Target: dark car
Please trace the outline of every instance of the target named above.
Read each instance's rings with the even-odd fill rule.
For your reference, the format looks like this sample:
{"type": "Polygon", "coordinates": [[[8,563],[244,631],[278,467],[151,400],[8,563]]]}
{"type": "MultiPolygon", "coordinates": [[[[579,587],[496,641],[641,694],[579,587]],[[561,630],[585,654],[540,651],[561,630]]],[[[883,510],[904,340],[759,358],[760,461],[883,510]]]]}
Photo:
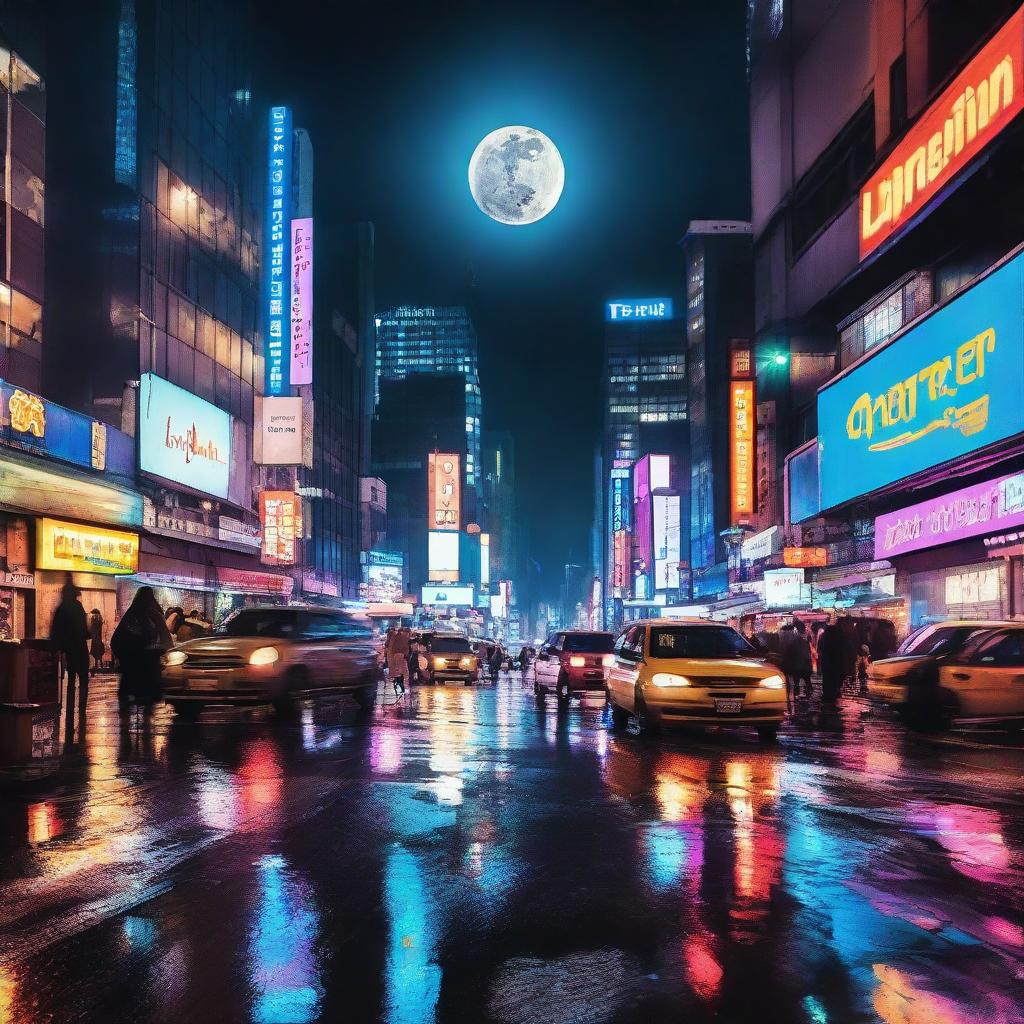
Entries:
{"type": "Polygon", "coordinates": [[[980,620],[956,620],[926,625],[911,633],[898,648],[894,657],[873,662],[868,672],[868,694],[875,702],[891,707],[902,719],[915,724],[925,724],[940,713],[938,699],[940,670],[947,660],[960,654],[969,639],[980,631],[1015,624],[1003,622],[980,620]]]}
{"type": "Polygon", "coordinates": [[[605,693],[608,669],[614,664],[614,636],[611,632],[575,630],[553,633],[539,652],[534,663],[534,694],[541,702],[547,693],[555,693],[561,703],[567,702],[572,695],[588,692],[605,693]]]}
{"type": "Polygon", "coordinates": [[[430,640],[427,662],[426,678],[430,683],[462,682],[467,686],[479,680],[480,667],[479,661],[468,638],[460,634],[448,634],[434,633],[430,640]]]}

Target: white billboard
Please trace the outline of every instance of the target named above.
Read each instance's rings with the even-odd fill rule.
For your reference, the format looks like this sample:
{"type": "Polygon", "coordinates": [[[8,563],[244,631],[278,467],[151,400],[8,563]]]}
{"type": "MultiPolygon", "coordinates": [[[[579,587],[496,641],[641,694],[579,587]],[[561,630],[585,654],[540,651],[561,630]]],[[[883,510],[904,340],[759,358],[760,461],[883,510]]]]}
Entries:
{"type": "Polygon", "coordinates": [[[303,399],[298,397],[257,397],[258,408],[257,425],[254,438],[254,459],[257,464],[272,466],[295,466],[303,464],[303,399]]]}
{"type": "Polygon", "coordinates": [[[680,584],[679,563],[681,555],[680,520],[680,496],[655,494],[653,498],[653,537],[655,590],[660,591],[679,589],[680,584]]]}
{"type": "Polygon", "coordinates": [[[423,606],[473,607],[473,587],[433,585],[427,585],[422,588],[421,597],[421,602],[423,606]]]}
{"type": "Polygon", "coordinates": [[[457,582],[459,578],[459,554],[460,536],[459,532],[428,531],[428,580],[435,582],[457,582]]]}

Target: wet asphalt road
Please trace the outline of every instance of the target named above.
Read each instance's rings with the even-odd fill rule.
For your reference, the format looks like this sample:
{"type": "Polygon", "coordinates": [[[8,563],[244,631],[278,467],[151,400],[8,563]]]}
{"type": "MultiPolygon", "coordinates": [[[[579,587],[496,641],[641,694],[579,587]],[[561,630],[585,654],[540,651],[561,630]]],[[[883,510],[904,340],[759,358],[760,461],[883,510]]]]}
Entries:
{"type": "Polygon", "coordinates": [[[801,718],[770,748],[743,732],[646,738],[613,731],[602,705],[539,710],[516,674],[479,688],[423,688],[362,722],[344,701],[308,707],[291,723],[264,712],[214,712],[193,726],[160,711],[151,733],[120,736],[110,681],[94,684],[87,740],[59,783],[30,795],[0,792],[0,1024],[47,1022],[447,1022],[844,1022],[881,1020],[903,1024],[1010,1023],[1024,1015],[1024,750],[920,739],[848,702],[838,719],[801,718]]]}

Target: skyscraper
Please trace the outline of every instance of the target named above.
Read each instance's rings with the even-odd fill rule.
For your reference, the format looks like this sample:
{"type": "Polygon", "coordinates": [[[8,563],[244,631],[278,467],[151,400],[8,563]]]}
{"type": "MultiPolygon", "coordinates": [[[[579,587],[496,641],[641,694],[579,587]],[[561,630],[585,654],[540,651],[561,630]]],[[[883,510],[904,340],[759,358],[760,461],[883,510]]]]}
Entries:
{"type": "Polygon", "coordinates": [[[479,487],[481,416],[481,400],[476,332],[465,307],[425,307],[399,306],[379,314],[377,318],[377,397],[379,402],[381,381],[401,380],[413,373],[462,376],[465,383],[465,415],[466,446],[465,487],[475,495],[479,487]]]}
{"type": "Polygon", "coordinates": [[[627,533],[630,494],[629,469],[645,455],[653,453],[671,456],[673,485],[681,492],[684,506],[689,467],[687,425],[685,334],[682,322],[676,318],[672,298],[613,300],[605,305],[605,395],[603,441],[603,490],[608,502],[604,533],[605,566],[603,587],[613,614],[609,621],[621,621],[621,607],[614,603],[631,597],[632,560],[627,533]],[[622,521],[623,508],[627,509],[627,524],[622,521]]]}
{"type": "Polygon", "coordinates": [[[685,262],[687,298],[686,322],[690,452],[690,515],[684,515],[684,537],[688,536],[693,597],[703,597],[724,591],[727,586],[726,553],[721,531],[730,526],[730,457],[729,445],[730,341],[752,337],[751,225],[741,221],[692,221],[681,243],[685,262]]]}

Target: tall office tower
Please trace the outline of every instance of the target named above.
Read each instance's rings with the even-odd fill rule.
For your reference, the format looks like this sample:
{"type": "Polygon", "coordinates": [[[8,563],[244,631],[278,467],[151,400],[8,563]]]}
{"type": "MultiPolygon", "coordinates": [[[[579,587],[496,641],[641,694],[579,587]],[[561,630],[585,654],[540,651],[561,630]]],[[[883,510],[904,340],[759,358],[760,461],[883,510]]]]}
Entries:
{"type": "Polygon", "coordinates": [[[475,504],[479,486],[481,407],[477,334],[465,307],[429,307],[399,306],[377,315],[377,398],[379,402],[382,382],[400,380],[413,373],[424,374],[457,375],[464,379],[466,412],[465,423],[467,457],[464,474],[468,513],[475,516],[475,504]]]}
{"type": "Polygon", "coordinates": [[[688,544],[694,598],[714,595],[727,589],[726,551],[720,532],[730,525],[730,491],[729,406],[730,385],[730,341],[752,337],[752,266],[751,225],[741,221],[692,221],[681,243],[685,261],[687,299],[686,320],[687,354],[687,384],[690,440],[690,488],[689,515],[684,514],[684,547],[688,544]]]}
{"type": "Polygon", "coordinates": [[[623,523],[624,502],[631,502],[629,482],[630,468],[647,453],[667,454],[672,459],[673,483],[685,501],[689,471],[687,423],[685,336],[683,322],[676,318],[672,298],[612,300],[605,305],[605,397],[602,447],[603,469],[603,492],[608,504],[604,530],[605,562],[604,592],[610,612],[609,623],[622,621],[621,601],[631,597],[632,562],[627,513],[623,523]]]}

